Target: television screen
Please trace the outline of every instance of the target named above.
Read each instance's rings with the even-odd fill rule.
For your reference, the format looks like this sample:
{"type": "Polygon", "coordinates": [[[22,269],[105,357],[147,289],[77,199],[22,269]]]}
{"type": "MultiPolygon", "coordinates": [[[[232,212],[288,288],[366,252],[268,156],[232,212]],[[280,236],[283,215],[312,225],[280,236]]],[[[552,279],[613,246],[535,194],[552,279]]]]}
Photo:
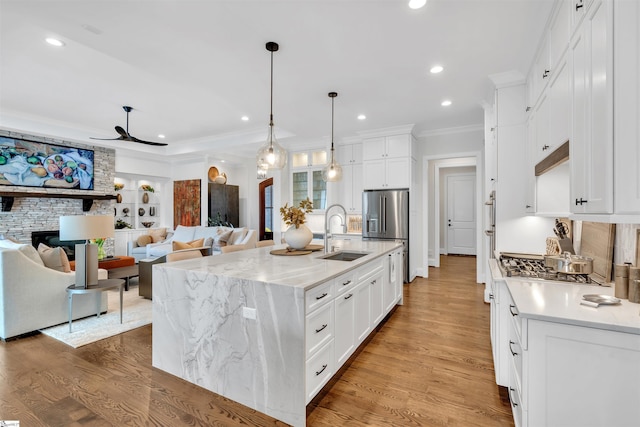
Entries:
{"type": "Polygon", "coordinates": [[[71,189],[94,190],[94,151],[45,143],[5,137],[0,137],[0,185],[71,189]]]}

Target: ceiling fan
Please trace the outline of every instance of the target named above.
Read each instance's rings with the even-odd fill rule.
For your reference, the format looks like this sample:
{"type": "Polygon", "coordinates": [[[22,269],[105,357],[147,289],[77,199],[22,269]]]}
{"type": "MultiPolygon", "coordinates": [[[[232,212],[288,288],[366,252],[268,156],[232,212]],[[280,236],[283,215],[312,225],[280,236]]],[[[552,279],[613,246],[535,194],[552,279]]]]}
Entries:
{"type": "Polygon", "coordinates": [[[110,139],[102,138],[98,138],[90,137],[90,139],[99,140],[119,140],[128,141],[150,145],[157,146],[167,146],[167,143],[161,143],[142,140],[138,139],[133,136],[128,132],[129,114],[133,109],[132,107],[128,106],[122,106],[127,115],[127,119],[126,130],[119,126],[115,126],[115,131],[121,136],[117,138],[108,138],[110,139]]]}

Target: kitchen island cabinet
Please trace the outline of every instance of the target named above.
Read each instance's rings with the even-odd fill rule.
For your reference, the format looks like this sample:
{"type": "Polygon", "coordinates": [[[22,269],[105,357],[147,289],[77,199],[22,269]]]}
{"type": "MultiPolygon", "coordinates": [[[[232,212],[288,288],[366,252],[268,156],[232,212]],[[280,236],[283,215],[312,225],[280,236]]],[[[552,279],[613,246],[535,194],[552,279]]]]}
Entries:
{"type": "Polygon", "coordinates": [[[590,285],[502,277],[493,259],[490,266],[496,283],[501,304],[492,303],[491,312],[492,327],[491,332],[497,379],[508,387],[516,426],[562,425],[567,426],[636,425],[640,415],[638,403],[640,392],[640,306],[623,299],[620,305],[595,308],[579,305],[583,294],[613,295],[613,288],[590,285]]]}
{"type": "Polygon", "coordinates": [[[275,256],[270,254],[272,248],[260,248],[203,258],[155,265],[153,275],[153,366],[214,392],[295,426],[305,426],[306,406],[339,369],[390,310],[382,304],[386,300],[401,304],[402,281],[391,277],[392,272],[401,273],[402,265],[389,265],[401,252],[401,245],[394,242],[341,241],[342,250],[366,252],[365,256],[350,262],[325,260],[321,252],[300,256],[275,256]],[[379,296],[373,297],[374,289],[379,289],[379,296]],[[385,297],[385,289],[394,295],[385,297]],[[370,292],[362,291],[367,286],[370,292]]]}

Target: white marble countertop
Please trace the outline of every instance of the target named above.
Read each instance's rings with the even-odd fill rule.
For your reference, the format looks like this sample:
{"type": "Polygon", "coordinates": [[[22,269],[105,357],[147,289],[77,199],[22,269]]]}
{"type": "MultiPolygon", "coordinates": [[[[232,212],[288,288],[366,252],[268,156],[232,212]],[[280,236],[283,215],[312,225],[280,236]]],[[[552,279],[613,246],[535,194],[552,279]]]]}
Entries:
{"type": "Polygon", "coordinates": [[[367,241],[341,240],[333,239],[332,245],[346,251],[368,252],[367,255],[353,261],[336,261],[319,259],[326,254],[321,250],[307,255],[293,256],[281,256],[271,255],[270,251],[277,249],[285,249],[286,244],[253,249],[163,264],[156,264],[153,269],[170,269],[174,268],[205,272],[217,275],[256,281],[299,288],[306,290],[358,267],[374,259],[389,253],[403,244],[391,241],[367,241]]]}
{"type": "Polygon", "coordinates": [[[631,303],[624,298],[618,305],[601,305],[597,308],[580,304],[583,296],[587,294],[614,295],[614,288],[588,284],[580,284],[552,281],[517,278],[503,278],[495,263],[490,263],[490,268],[494,279],[506,281],[507,287],[518,310],[520,316],[528,318],[629,333],[640,334],[640,304],[631,303]]]}

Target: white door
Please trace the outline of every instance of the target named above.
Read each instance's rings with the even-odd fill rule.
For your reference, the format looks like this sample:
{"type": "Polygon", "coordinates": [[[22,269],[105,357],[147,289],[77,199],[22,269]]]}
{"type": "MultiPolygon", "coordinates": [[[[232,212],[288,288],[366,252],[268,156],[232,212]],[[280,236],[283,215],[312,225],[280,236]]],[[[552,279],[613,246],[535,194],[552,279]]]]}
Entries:
{"type": "Polygon", "coordinates": [[[475,175],[470,174],[468,175],[452,175],[447,177],[447,253],[453,254],[476,255],[476,247],[475,184],[475,175]]]}

